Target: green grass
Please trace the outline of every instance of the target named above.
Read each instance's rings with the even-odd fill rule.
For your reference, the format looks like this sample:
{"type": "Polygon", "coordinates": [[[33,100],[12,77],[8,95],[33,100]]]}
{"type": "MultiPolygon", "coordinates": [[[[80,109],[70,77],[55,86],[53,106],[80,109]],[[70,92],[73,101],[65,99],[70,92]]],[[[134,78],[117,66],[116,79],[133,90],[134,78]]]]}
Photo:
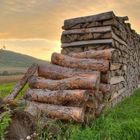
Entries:
{"type": "Polygon", "coordinates": [[[92,126],[85,129],[81,129],[80,127],[74,129],[74,131],[72,131],[70,138],[70,140],[140,140],[140,90],[136,90],[132,97],[130,98],[124,99],[126,100],[115,107],[106,111],[101,117],[94,122],[92,122],[92,126]]]}
{"type": "MultiPolygon", "coordinates": [[[[12,90],[16,83],[17,82],[11,82],[13,83],[4,84],[0,84],[0,98],[4,98],[5,97],[9,94],[10,94],[12,90]]],[[[20,99],[25,92],[28,87],[28,86],[29,85],[25,86],[26,87],[22,90],[17,99],[20,99]]]]}
{"type": "MultiPolygon", "coordinates": [[[[132,96],[116,106],[116,107],[109,109],[108,109],[103,113],[101,117],[97,119],[89,125],[84,128],[79,124],[72,123],[66,124],[58,124],[60,129],[59,135],[58,133],[57,136],[53,135],[52,134],[51,139],[64,140],[140,140],[140,90],[136,90],[132,96]]],[[[1,95],[0,96],[3,97],[9,94],[15,83],[12,83],[4,85],[0,85],[0,91],[1,95]]],[[[42,139],[40,140],[45,140],[48,135],[48,131],[44,131],[46,132],[43,132],[42,139]]],[[[27,86],[21,94],[22,96],[27,86]]]]}

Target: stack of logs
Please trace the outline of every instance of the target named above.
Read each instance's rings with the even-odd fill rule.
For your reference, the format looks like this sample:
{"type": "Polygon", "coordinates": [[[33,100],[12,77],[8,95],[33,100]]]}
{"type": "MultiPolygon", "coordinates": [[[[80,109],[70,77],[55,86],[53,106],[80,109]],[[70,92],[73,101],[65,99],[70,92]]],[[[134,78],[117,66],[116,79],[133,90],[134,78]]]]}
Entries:
{"type": "Polygon", "coordinates": [[[110,86],[110,91],[106,92],[107,98],[107,102],[109,101],[112,106],[121,101],[124,97],[128,96],[133,93],[134,89],[138,88],[140,85],[140,37],[131,27],[130,23],[126,23],[129,17],[120,17],[116,16],[112,11],[110,12],[102,13],[97,15],[65,20],[63,28],[66,31],[63,31],[61,39],[62,45],[62,49],[61,53],[69,56],[75,58],[94,58],[99,60],[104,59],[108,59],[98,56],[94,57],[91,55],[91,51],[97,54],[97,51],[109,51],[107,50],[113,48],[115,53],[109,60],[109,67],[107,70],[95,69],[92,70],[97,70],[101,72],[101,83],[106,87],[110,86]]]}
{"type": "Polygon", "coordinates": [[[115,16],[113,12],[108,12],[97,15],[66,20],[65,20],[63,28],[64,30],[61,37],[62,47],[61,54],[57,53],[52,53],[51,64],[40,65],[38,68],[38,76],[33,76],[29,79],[29,83],[30,89],[26,92],[25,97],[28,101],[28,105],[25,110],[33,116],[37,116],[40,112],[52,118],[55,118],[63,120],[74,120],[78,122],[84,122],[89,119],[94,118],[99,116],[106,105],[109,104],[113,106],[124,99],[124,97],[128,96],[137,88],[140,83],[140,37],[135,31],[131,29],[130,24],[124,22],[129,19],[126,17],[119,17],[115,16]]]}

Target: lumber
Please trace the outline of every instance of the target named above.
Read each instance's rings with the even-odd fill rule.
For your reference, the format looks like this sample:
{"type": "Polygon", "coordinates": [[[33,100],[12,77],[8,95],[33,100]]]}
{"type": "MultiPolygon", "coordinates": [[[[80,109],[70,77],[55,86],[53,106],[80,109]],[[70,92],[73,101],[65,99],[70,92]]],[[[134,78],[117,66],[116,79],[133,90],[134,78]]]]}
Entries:
{"type": "Polygon", "coordinates": [[[99,60],[93,59],[79,59],[71,57],[61,54],[57,53],[53,53],[51,58],[51,62],[54,64],[63,66],[65,67],[76,68],[88,70],[93,70],[105,72],[109,70],[109,62],[108,60],[98,59],[99,60]]]}
{"type": "Polygon", "coordinates": [[[74,107],[61,106],[59,105],[46,104],[34,102],[28,102],[28,104],[26,108],[25,107],[25,112],[29,113],[30,114],[32,115],[30,116],[37,117],[38,113],[42,113],[47,115],[49,117],[58,119],[63,120],[74,120],[78,122],[84,122],[85,113],[84,112],[85,109],[84,108],[74,107]]]}

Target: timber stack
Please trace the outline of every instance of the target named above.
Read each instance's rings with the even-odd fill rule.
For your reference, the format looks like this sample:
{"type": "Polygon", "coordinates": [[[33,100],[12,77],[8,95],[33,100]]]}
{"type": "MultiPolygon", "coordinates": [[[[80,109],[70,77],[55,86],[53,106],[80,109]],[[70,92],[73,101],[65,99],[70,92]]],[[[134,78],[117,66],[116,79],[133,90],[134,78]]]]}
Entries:
{"type": "Polygon", "coordinates": [[[74,120],[78,122],[84,122],[89,119],[93,119],[99,116],[103,110],[106,105],[114,106],[116,104],[121,101],[126,97],[131,95],[136,88],[140,85],[140,36],[133,30],[131,28],[130,24],[125,22],[128,20],[128,17],[121,17],[115,16],[114,12],[109,12],[96,15],[65,20],[63,28],[64,30],[61,37],[62,47],[61,53],[52,53],[51,63],[44,64],[38,66],[38,75],[30,77],[28,81],[29,83],[30,89],[28,89],[24,97],[29,102],[25,110],[33,116],[37,116],[39,112],[49,117],[58,119],[63,120],[74,120]]]}
{"type": "MultiPolygon", "coordinates": [[[[128,21],[128,17],[122,17],[114,16],[116,15],[112,12],[103,13],[96,15],[65,20],[63,28],[64,30],[61,37],[62,49],[61,53],[68,56],[73,65],[72,59],[88,59],[88,60],[92,59],[94,62],[97,61],[97,66],[99,61],[105,61],[101,67],[104,69],[97,68],[93,69],[86,66],[86,69],[100,71],[101,73],[101,82],[100,86],[103,84],[106,90],[108,86],[109,91],[104,92],[99,88],[102,93],[103,93],[104,97],[104,101],[109,102],[111,106],[113,106],[124,99],[124,97],[128,96],[132,94],[134,90],[140,86],[140,37],[131,27],[130,23],[125,22],[128,21]],[[109,67],[103,67],[109,62],[109,67]]],[[[70,64],[69,67],[73,67],[70,64]]]]}

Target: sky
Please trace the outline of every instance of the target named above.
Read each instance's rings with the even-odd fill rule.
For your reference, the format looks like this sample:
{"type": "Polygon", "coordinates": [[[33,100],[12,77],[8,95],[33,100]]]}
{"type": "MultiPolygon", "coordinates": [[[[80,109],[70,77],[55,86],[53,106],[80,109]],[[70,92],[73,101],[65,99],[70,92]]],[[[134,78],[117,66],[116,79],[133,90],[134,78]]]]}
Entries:
{"type": "Polygon", "coordinates": [[[140,26],[139,22],[140,16],[140,0],[83,0],[0,0],[0,49],[4,44],[7,50],[10,50],[24,54],[30,55],[38,58],[46,60],[50,60],[52,52],[60,52],[61,48],[60,38],[61,36],[63,23],[65,19],[83,16],[92,15],[108,11],[114,11],[115,14],[119,16],[128,16],[133,29],[140,33],[140,26]]]}

